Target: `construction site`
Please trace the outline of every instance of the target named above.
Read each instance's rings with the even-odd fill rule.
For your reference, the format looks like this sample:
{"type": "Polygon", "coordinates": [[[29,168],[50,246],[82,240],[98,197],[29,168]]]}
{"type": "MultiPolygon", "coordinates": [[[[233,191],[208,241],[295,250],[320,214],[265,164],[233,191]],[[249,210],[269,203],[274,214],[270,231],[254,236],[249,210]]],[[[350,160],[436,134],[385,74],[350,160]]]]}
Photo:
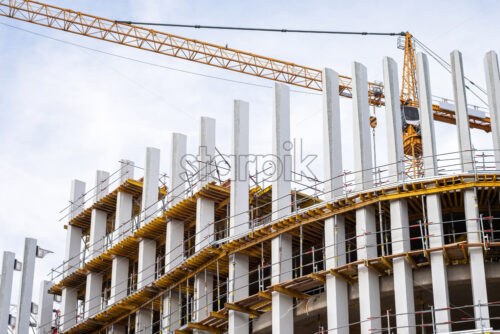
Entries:
{"type": "Polygon", "coordinates": [[[34,1],[0,1],[0,16],[70,33],[177,58],[272,81],[272,153],[257,165],[258,152],[250,151],[250,134],[261,130],[250,127],[251,102],[235,99],[231,116],[230,152],[221,153],[216,142],[216,119],[203,116],[190,125],[198,135],[197,152],[188,152],[188,135],[177,132],[169,133],[171,146],[168,156],[158,148],[147,146],[144,161],[123,160],[95,173],[95,180],[73,179],[67,188],[56,191],[71,194],[63,208],[58,228],[66,230],[65,254],[55,254],[60,262],[43,282],[33,282],[34,259],[45,255],[34,239],[27,238],[22,269],[13,253],[4,252],[0,285],[0,334],[113,333],[117,334],[196,333],[264,334],[313,333],[500,333],[500,77],[497,53],[490,51],[483,55],[484,82],[473,82],[466,76],[461,51],[452,50],[446,60],[437,56],[409,32],[389,33],[398,37],[403,61],[399,63],[391,57],[380,59],[383,82],[369,81],[366,66],[353,60],[348,76],[328,67],[317,69],[166,33],[138,23],[111,20],[34,1]],[[307,175],[294,164],[295,143],[290,130],[290,90],[299,87],[322,95],[321,142],[314,143],[323,160],[321,177],[307,175]],[[432,92],[429,62],[438,59],[449,71],[453,97],[437,100],[432,92]],[[444,144],[434,129],[437,122],[452,124],[459,150],[441,153],[436,149],[444,144]],[[373,112],[384,113],[385,132],[376,134],[385,138],[387,164],[377,164],[374,133],[378,119],[373,112]],[[12,272],[22,270],[21,296],[15,312],[11,310],[12,272]],[[471,86],[481,86],[488,106],[481,109],[468,103],[467,96],[471,86]],[[353,170],[347,170],[343,161],[344,140],[353,140],[353,170]],[[475,149],[472,128],[491,137],[486,149],[475,149]],[[31,301],[33,284],[41,284],[40,300],[31,301]],[[353,125],[342,124],[341,114],[352,113],[353,125]],[[341,99],[351,99],[352,109],[341,108],[341,99]]]}

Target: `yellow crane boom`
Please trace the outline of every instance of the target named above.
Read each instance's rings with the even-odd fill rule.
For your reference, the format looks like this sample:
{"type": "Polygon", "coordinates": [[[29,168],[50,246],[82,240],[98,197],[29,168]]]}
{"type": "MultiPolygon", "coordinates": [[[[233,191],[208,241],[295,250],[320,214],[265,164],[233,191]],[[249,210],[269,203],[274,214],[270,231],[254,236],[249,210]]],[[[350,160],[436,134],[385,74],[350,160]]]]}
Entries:
{"type": "MultiPolygon", "coordinates": [[[[321,70],[221,46],[175,35],[139,26],[99,17],[30,0],[0,0],[0,16],[6,17],[76,34],[157,53],[230,70],[310,89],[321,91],[322,87],[322,74],[321,70]]],[[[371,105],[379,106],[384,105],[383,84],[369,82],[369,101],[371,105]]],[[[433,105],[435,120],[455,124],[454,111],[443,109],[437,105],[433,105]]],[[[351,77],[339,75],[339,91],[341,96],[352,98],[351,77]]],[[[469,116],[471,128],[477,128],[488,132],[491,130],[489,117],[482,118],[473,116],[469,116]]],[[[402,82],[405,88],[411,90],[416,89],[413,83],[402,82]]]]}

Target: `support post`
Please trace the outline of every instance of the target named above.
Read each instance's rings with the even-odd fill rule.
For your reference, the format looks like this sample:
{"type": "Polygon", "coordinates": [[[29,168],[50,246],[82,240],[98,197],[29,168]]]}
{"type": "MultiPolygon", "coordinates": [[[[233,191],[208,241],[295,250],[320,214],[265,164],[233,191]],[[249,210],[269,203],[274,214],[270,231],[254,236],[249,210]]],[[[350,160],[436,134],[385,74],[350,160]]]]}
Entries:
{"type": "MultiPolygon", "coordinates": [[[[141,226],[147,225],[157,214],[157,209],[159,182],[160,149],[149,147],[146,150],[146,162],[145,166],[143,188],[141,208],[141,226]]],[[[156,246],[156,241],[150,239],[142,238],[139,242],[138,267],[137,280],[137,289],[139,290],[151,283],[155,280],[156,246]]],[[[151,334],[153,330],[152,325],[152,310],[147,308],[142,308],[136,312],[136,331],[145,334],[151,334]]]]}
{"type": "MultiPolygon", "coordinates": [[[[249,142],[249,106],[247,102],[236,100],[234,104],[232,135],[231,174],[230,215],[229,237],[233,237],[248,233],[249,223],[249,186],[248,182],[249,176],[248,166],[249,142]]],[[[249,279],[248,275],[249,265],[249,260],[248,255],[240,254],[233,254],[230,259],[229,264],[229,302],[235,302],[248,296],[248,289],[249,279]]],[[[229,309],[228,316],[228,334],[249,334],[248,314],[229,309]]]]}
{"type": "MultiPolygon", "coordinates": [[[[207,117],[201,117],[200,122],[199,166],[198,177],[199,189],[201,189],[213,180],[212,174],[215,152],[215,136],[216,126],[215,119],[207,117]]],[[[215,201],[201,197],[197,199],[195,237],[195,253],[210,245],[215,238],[214,232],[215,210],[215,201]]],[[[195,297],[194,310],[197,321],[200,321],[207,317],[212,309],[212,300],[213,278],[211,273],[200,273],[195,276],[195,297]]]]}
{"type": "MultiPolygon", "coordinates": [[[[417,68],[418,88],[420,108],[420,122],[421,136],[422,140],[424,176],[430,178],[438,176],[436,151],[436,139],[434,127],[431,89],[427,56],[419,52],[417,55],[417,68]]],[[[436,329],[437,333],[447,333],[451,331],[449,306],[450,308],[446,263],[445,263],[443,251],[435,251],[430,254],[431,262],[431,269],[433,296],[435,313],[436,329]]],[[[431,248],[440,247],[444,246],[441,203],[440,194],[427,194],[426,201],[428,230],[430,235],[429,242],[431,248]]]]}
{"type": "MultiPolygon", "coordinates": [[[[384,57],[383,62],[384,80],[386,107],[386,113],[387,131],[389,183],[391,184],[403,181],[402,175],[403,169],[402,163],[404,155],[402,137],[402,127],[397,65],[395,61],[388,57],[384,57]]],[[[413,274],[411,266],[402,256],[393,260],[393,275],[396,315],[396,322],[398,329],[398,333],[407,333],[412,334],[416,333],[413,282],[413,274]]],[[[407,202],[404,198],[390,201],[390,210],[392,253],[397,254],[410,251],[409,220],[407,202]]]]}
{"type": "Polygon", "coordinates": [[[37,328],[38,334],[46,334],[51,333],[53,321],[53,309],[54,295],[49,293],[49,291],[52,287],[54,282],[42,280],[40,285],[39,298],[38,306],[39,306],[38,316],[37,323],[37,328]]]}
{"type": "MultiPolygon", "coordinates": [[[[372,159],[369,118],[368,91],[367,74],[366,67],[355,61],[352,65],[353,77],[353,109],[355,180],[355,190],[359,191],[373,187],[372,164],[372,159]]],[[[358,267],[359,295],[361,332],[366,333],[381,330],[380,309],[380,298],[379,279],[377,274],[361,263],[358,267]]],[[[356,235],[360,236],[357,240],[357,253],[358,259],[369,259],[377,256],[376,239],[376,222],[374,209],[370,207],[365,207],[356,210],[356,235]]]]}
{"type": "Polygon", "coordinates": [[[12,252],[4,251],[3,256],[2,269],[0,283],[0,333],[7,333],[8,331],[9,316],[10,306],[12,287],[13,277],[15,262],[15,254],[12,252]]]}
{"type": "MultiPolygon", "coordinates": [[[[172,207],[182,200],[185,188],[182,176],[186,171],[184,158],[186,154],[187,138],[185,135],[178,133],[172,133],[171,163],[170,174],[169,196],[170,200],[169,207],[172,207]]],[[[183,262],[184,248],[184,222],[177,220],[168,220],[166,228],[165,273],[169,272],[183,262]]],[[[179,297],[176,293],[163,300],[164,320],[163,319],[164,331],[168,333],[175,331],[180,325],[178,320],[181,316],[181,310],[179,306],[179,297]]]]}
{"type": "MultiPolygon", "coordinates": [[[[325,201],[332,201],[338,196],[342,194],[343,181],[341,176],[342,172],[342,144],[338,73],[326,67],[323,71],[323,140],[324,162],[324,185],[325,201]]],[[[343,334],[349,333],[348,304],[348,286],[347,282],[328,273],[326,277],[327,317],[328,328],[332,333],[343,334]]],[[[325,220],[324,230],[325,240],[325,247],[326,269],[330,269],[345,264],[346,259],[345,228],[344,217],[340,214],[325,220]]]]}
{"type": "MultiPolygon", "coordinates": [[[[462,57],[461,53],[456,50],[451,53],[451,61],[452,75],[456,108],[457,128],[461,158],[462,170],[464,173],[469,172],[474,169],[474,159],[470,134],[465,86],[464,79],[462,57]]],[[[474,316],[476,320],[476,329],[490,328],[489,314],[488,306],[479,306],[479,304],[488,304],[483,251],[482,247],[470,247],[469,249],[471,280],[472,290],[474,309],[474,316]]],[[[465,217],[466,221],[467,238],[469,243],[474,243],[481,242],[480,237],[480,230],[478,204],[477,200],[476,189],[463,189],[465,217]]]]}
{"type": "MultiPolygon", "coordinates": [[[[107,213],[101,210],[93,209],[91,213],[91,217],[89,247],[89,260],[99,256],[104,251],[107,222],[107,213]]],[[[98,169],[96,173],[96,178],[94,198],[94,202],[97,202],[107,194],[109,190],[108,185],[109,177],[109,173],[98,169]]]]}
{"type": "MultiPolygon", "coordinates": [[[[117,202],[115,218],[115,229],[113,237],[113,243],[117,244],[126,237],[131,234],[133,209],[133,195],[120,191],[117,193],[117,202]]],[[[113,256],[112,263],[110,295],[109,303],[110,305],[122,299],[127,296],[129,265],[129,260],[127,257],[119,256],[113,256]]],[[[121,160],[120,179],[120,184],[122,184],[129,179],[133,179],[134,175],[134,163],[129,160],[121,160]]]]}
{"type": "Polygon", "coordinates": [[[488,101],[491,123],[491,132],[492,132],[496,171],[500,171],[500,79],[498,59],[497,55],[494,51],[490,51],[485,55],[484,60],[485,73],[488,96],[488,101]]]}
{"type": "Polygon", "coordinates": [[[20,285],[19,301],[17,305],[16,334],[28,334],[29,332],[30,325],[33,285],[35,266],[37,244],[37,240],[32,238],[25,238],[24,255],[22,274],[21,287],[20,285]]]}
{"type": "MultiPolygon", "coordinates": [[[[272,122],[273,126],[272,143],[272,157],[275,168],[272,180],[272,219],[277,220],[291,213],[291,179],[292,157],[291,155],[292,145],[290,141],[290,104],[289,87],[285,85],[276,83],[274,87],[274,106],[272,122]]],[[[281,234],[271,240],[272,285],[292,279],[292,236],[289,234],[281,234]]],[[[274,291],[272,293],[272,330],[274,334],[291,334],[294,330],[294,324],[293,297],[274,291]]]]}
{"type": "MultiPolygon", "coordinates": [[[[64,277],[72,273],[79,267],[80,261],[81,243],[82,229],[73,225],[68,224],[67,228],[66,245],[63,269],[64,277]]],[[[75,288],[65,287],[62,290],[60,331],[64,331],[76,324],[77,298],[77,291],[75,288]]],[[[72,180],[70,195],[70,213],[68,217],[69,221],[70,221],[80,213],[84,208],[85,183],[78,180],[72,180]]]]}

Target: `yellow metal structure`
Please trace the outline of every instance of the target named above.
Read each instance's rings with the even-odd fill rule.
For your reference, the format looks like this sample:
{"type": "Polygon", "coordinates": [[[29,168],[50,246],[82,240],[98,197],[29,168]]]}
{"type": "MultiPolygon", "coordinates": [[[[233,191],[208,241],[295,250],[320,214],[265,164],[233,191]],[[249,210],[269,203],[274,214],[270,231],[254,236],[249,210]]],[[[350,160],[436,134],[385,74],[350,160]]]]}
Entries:
{"type": "Polygon", "coordinates": [[[418,107],[418,96],[417,89],[416,70],[416,66],[415,53],[413,43],[413,38],[411,34],[407,32],[405,36],[404,57],[403,67],[402,82],[401,92],[400,97],[402,104],[414,107],[418,107]]]}
{"type": "MultiPolygon", "coordinates": [[[[59,30],[144,50],[230,70],[318,91],[322,91],[322,74],[321,70],[247,52],[183,37],[131,24],[121,23],[108,19],[99,17],[30,0],[0,0],[0,16],[3,16],[59,30]]],[[[369,104],[376,106],[384,106],[383,84],[369,82],[368,86],[369,104]]],[[[453,111],[443,110],[437,105],[433,105],[434,119],[440,121],[452,124],[456,122],[453,111]]],[[[339,75],[339,92],[341,96],[351,98],[352,94],[351,77],[339,75]]],[[[469,116],[470,127],[481,129],[487,132],[491,131],[490,117],[481,118],[469,116]]],[[[414,92],[407,96],[414,96],[415,82],[413,77],[409,86],[414,92]]],[[[413,53],[409,57],[409,63],[414,65],[414,57],[413,53]]],[[[411,35],[407,33],[406,40],[411,42],[411,35]]]]}

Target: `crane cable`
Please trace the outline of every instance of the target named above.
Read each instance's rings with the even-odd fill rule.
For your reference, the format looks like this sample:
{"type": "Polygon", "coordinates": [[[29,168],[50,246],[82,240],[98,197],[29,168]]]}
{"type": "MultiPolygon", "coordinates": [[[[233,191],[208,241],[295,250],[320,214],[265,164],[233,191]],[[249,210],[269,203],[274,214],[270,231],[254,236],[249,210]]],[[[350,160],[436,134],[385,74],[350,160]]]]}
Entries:
{"type": "Polygon", "coordinates": [[[220,26],[204,25],[191,25],[187,24],[165,23],[143,22],[129,21],[119,20],[115,20],[116,23],[132,25],[150,25],[155,26],[178,27],[184,28],[207,29],[227,30],[250,31],[272,32],[293,33],[301,33],[324,34],[332,34],[355,35],[390,36],[404,36],[407,34],[404,32],[363,32],[341,31],[317,30],[312,30],[277,28],[269,28],[247,27],[220,26]]]}

